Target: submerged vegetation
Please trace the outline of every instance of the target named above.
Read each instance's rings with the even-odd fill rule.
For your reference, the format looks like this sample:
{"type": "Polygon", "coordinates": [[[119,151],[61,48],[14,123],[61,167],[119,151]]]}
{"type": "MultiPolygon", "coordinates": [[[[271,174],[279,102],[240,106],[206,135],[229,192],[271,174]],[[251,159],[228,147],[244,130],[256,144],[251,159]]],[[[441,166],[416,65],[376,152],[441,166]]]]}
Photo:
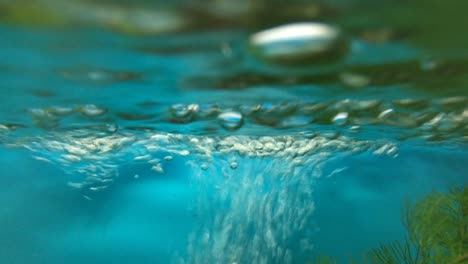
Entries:
{"type": "MultiPolygon", "coordinates": [[[[408,233],[407,237],[402,241],[397,241],[390,243],[382,243],[377,247],[372,249],[361,261],[348,260],[352,264],[449,264],[468,263],[468,186],[461,188],[456,188],[447,193],[433,192],[423,199],[413,204],[408,203],[403,215],[403,221],[408,233]]],[[[339,262],[331,257],[326,256],[318,259],[313,263],[317,264],[337,264],[339,262]]]]}

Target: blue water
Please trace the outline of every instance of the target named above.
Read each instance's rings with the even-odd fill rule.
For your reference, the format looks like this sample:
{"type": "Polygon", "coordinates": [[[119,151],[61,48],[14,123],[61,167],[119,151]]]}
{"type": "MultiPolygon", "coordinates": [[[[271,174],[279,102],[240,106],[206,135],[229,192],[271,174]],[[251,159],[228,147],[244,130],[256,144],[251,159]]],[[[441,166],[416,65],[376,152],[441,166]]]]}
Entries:
{"type": "Polygon", "coordinates": [[[182,166],[184,159],[175,159],[167,167],[164,175],[154,175],[147,165],[130,163],[118,167],[119,176],[108,190],[93,194],[92,200],[83,199],[83,191],[69,188],[66,184],[70,177],[59,167],[33,159],[28,151],[2,149],[1,169],[3,173],[2,182],[2,258],[5,263],[96,263],[101,262],[124,263],[167,263],[173,261],[175,256],[194,262],[216,262],[235,256],[243,262],[257,253],[272,263],[283,262],[273,255],[265,240],[256,248],[245,247],[257,243],[251,240],[257,235],[266,240],[265,228],[271,227],[274,234],[283,228],[293,228],[287,232],[291,237],[277,239],[278,246],[291,249],[294,261],[305,262],[318,253],[339,256],[357,256],[377,243],[401,239],[404,233],[400,217],[402,203],[411,197],[421,196],[431,191],[466,184],[466,178],[460,176],[460,171],[465,168],[466,153],[442,150],[435,152],[428,149],[403,146],[399,158],[377,157],[367,153],[351,156],[337,154],[323,165],[323,173],[308,186],[299,187],[296,183],[286,180],[279,182],[274,171],[265,170],[265,166],[276,167],[284,166],[281,160],[242,159],[236,171],[228,174],[234,178],[226,179],[221,171],[222,161],[214,162],[219,167],[198,176],[196,171],[182,166]],[[286,212],[280,217],[271,216],[267,207],[271,202],[275,207],[284,202],[286,212]],[[294,230],[293,222],[305,214],[307,225],[302,229],[294,230]],[[227,218],[233,229],[239,228],[242,232],[236,232],[222,224],[216,224],[217,218],[227,218]],[[203,244],[206,231],[217,239],[203,244]],[[303,249],[297,239],[309,241],[311,248],[303,249]],[[251,186],[252,182],[260,178],[273,181],[251,186]],[[299,193],[278,195],[283,187],[299,193]],[[309,199],[299,202],[295,195],[309,199]],[[253,207],[254,211],[247,211],[247,206],[253,207]],[[133,178],[134,173],[140,175],[138,179],[133,178]]]}
{"type": "MultiPolygon", "coordinates": [[[[432,41],[426,46],[420,44],[431,35],[422,29],[415,37],[379,39],[379,31],[372,37],[366,36],[376,28],[375,21],[394,22],[390,17],[374,17],[368,9],[359,11],[336,0],[335,6],[349,12],[340,17],[325,15],[325,21],[342,26],[349,38],[350,50],[341,60],[328,64],[299,67],[272,65],[252,55],[246,43],[251,32],[274,22],[246,25],[228,20],[223,27],[210,27],[201,23],[173,32],[147,32],[131,23],[122,29],[120,24],[107,24],[96,18],[73,18],[74,12],[69,13],[71,22],[45,25],[6,20],[0,24],[0,264],[66,263],[307,263],[324,254],[344,261],[348,257],[358,258],[381,243],[403,239],[406,234],[401,218],[406,202],[417,200],[434,191],[444,192],[467,184],[468,84],[466,50],[432,41]],[[233,118],[234,127],[218,117],[223,113],[237,113],[242,119],[233,118]],[[358,20],[360,12],[368,12],[369,25],[358,20]]],[[[396,32],[406,25],[394,25],[396,32]]],[[[444,32],[435,30],[435,38],[444,32]]]]}

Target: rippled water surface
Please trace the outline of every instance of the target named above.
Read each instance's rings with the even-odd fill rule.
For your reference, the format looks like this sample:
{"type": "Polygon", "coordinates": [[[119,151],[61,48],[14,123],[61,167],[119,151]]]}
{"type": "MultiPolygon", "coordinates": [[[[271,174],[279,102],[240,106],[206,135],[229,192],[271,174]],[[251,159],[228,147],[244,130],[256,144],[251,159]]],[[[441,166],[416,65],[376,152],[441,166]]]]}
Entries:
{"type": "MultiPolygon", "coordinates": [[[[278,1],[180,1],[168,4],[155,1],[64,1],[39,0],[27,2],[0,1],[0,201],[0,263],[313,263],[320,256],[331,256],[339,261],[362,256],[380,244],[404,239],[407,233],[402,220],[407,202],[421,199],[434,192],[447,193],[455,188],[466,188],[468,152],[468,37],[464,35],[466,5],[455,1],[387,1],[378,4],[367,1],[334,1],[282,3],[278,1]],[[327,44],[326,57],[302,56],[289,60],[277,60],[251,42],[255,33],[268,28],[303,21],[325,24],[339,30],[339,44],[327,44]]],[[[297,53],[301,46],[286,44],[287,52],[297,53]]],[[[468,250],[464,247],[457,255],[463,264],[468,250]]],[[[466,238],[459,239],[468,246],[466,238]]]]}

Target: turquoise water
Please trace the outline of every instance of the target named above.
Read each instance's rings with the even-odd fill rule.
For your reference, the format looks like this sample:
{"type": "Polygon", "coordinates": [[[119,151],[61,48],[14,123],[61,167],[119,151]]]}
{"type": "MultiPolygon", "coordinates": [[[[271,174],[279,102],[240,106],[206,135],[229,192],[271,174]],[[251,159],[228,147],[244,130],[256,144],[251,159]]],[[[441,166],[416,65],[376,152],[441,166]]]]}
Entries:
{"type": "MultiPolygon", "coordinates": [[[[404,239],[406,232],[401,219],[406,201],[420,199],[434,191],[444,192],[467,184],[468,94],[467,58],[464,37],[448,38],[460,21],[447,19],[429,32],[422,21],[431,14],[416,13],[416,19],[405,16],[405,10],[418,10],[417,4],[394,4],[386,15],[371,12],[375,6],[364,1],[355,5],[331,0],[313,20],[340,26],[350,47],[338,60],[317,64],[297,66],[273,64],[253,55],[248,44],[249,36],[261,29],[294,21],[294,15],[285,11],[270,19],[263,13],[246,13],[239,1],[233,8],[214,5],[202,12],[193,6],[180,9],[164,5],[164,16],[158,8],[146,8],[155,12],[136,17],[162,18],[166,22],[150,26],[146,20],[132,20],[133,5],[123,21],[108,22],[113,5],[72,6],[67,16],[44,24],[23,16],[5,19],[0,25],[0,198],[0,263],[308,263],[320,256],[329,255],[343,261],[349,257],[358,258],[379,244],[404,239]],[[176,22],[181,17],[186,25],[178,27],[176,22]]],[[[428,0],[427,11],[438,9],[437,4],[428,0]]],[[[2,6],[6,14],[15,13],[10,9],[2,6]]],[[[301,13],[296,18],[306,19],[308,15],[301,13]]],[[[447,12],[457,9],[448,5],[447,12]]]]}

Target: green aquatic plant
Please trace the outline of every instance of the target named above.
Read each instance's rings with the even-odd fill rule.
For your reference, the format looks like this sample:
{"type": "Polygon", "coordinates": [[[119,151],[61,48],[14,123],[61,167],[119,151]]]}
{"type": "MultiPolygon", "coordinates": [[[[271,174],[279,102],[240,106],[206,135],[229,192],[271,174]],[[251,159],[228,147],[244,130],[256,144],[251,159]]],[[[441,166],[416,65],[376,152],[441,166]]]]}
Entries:
{"type": "MultiPolygon", "coordinates": [[[[339,263],[337,260],[330,256],[320,256],[322,257],[318,257],[315,262],[311,262],[314,264],[337,264],[339,263]]],[[[364,257],[362,261],[354,260],[356,259],[350,258],[348,259],[347,264],[370,264],[374,262],[368,262],[366,258],[364,257]]],[[[311,264],[310,262],[309,264],[311,264]]]]}
{"type": "Polygon", "coordinates": [[[426,248],[418,246],[413,244],[410,238],[405,238],[404,242],[396,241],[391,243],[383,244],[376,248],[371,249],[370,255],[371,263],[380,264],[419,264],[426,263],[429,254],[426,248]]]}
{"type": "Polygon", "coordinates": [[[454,189],[448,193],[444,193],[434,192],[412,206],[407,206],[406,208],[404,221],[413,245],[427,252],[428,256],[419,263],[468,263],[468,187],[454,189]]]}
{"type": "Polygon", "coordinates": [[[317,258],[317,260],[313,263],[318,264],[337,264],[337,261],[333,258],[329,256],[324,256],[317,258]]]}
{"type": "MultiPolygon", "coordinates": [[[[468,186],[461,188],[456,188],[447,193],[434,192],[430,194],[423,199],[412,204],[408,202],[403,214],[403,222],[407,230],[408,235],[403,242],[397,241],[390,243],[382,243],[378,247],[371,249],[368,255],[362,261],[358,262],[350,261],[350,263],[375,264],[459,264],[468,263],[468,186]]],[[[334,264],[339,262],[330,257],[323,257],[316,260],[315,264],[334,264]]]]}
{"type": "Polygon", "coordinates": [[[0,3],[0,12],[2,13],[2,17],[0,19],[1,22],[7,22],[20,25],[35,26],[59,26],[65,24],[66,18],[58,12],[57,12],[40,1],[35,0],[30,0],[28,1],[7,1],[4,3],[0,3]]]}

